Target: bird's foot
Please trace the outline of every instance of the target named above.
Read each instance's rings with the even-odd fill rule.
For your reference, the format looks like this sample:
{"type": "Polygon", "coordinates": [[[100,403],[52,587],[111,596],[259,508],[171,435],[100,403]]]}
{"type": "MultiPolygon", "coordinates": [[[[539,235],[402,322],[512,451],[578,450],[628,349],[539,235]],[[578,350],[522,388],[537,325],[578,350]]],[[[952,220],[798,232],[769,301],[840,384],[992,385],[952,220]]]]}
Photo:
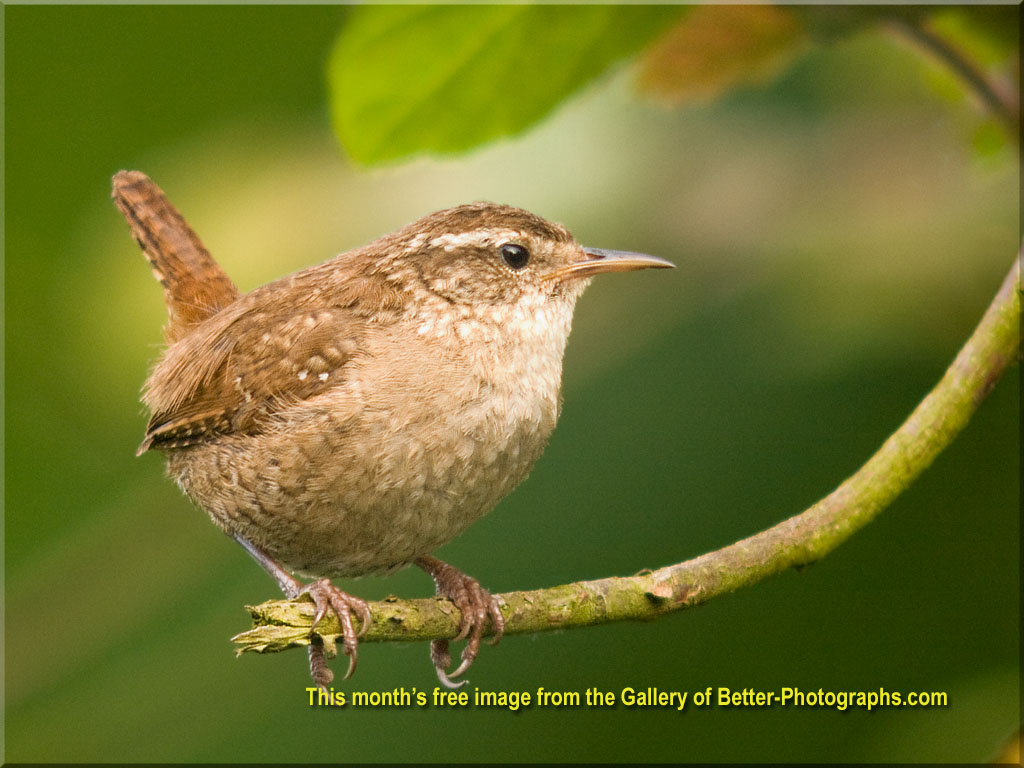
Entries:
{"type": "MultiPolygon", "coordinates": [[[[368,604],[364,601],[346,593],[335,586],[327,579],[320,579],[304,586],[297,596],[307,595],[312,599],[316,610],[311,627],[313,631],[330,609],[337,615],[342,628],[343,652],[349,659],[349,665],[344,679],[350,678],[356,669],[357,661],[358,639],[366,633],[370,626],[371,616],[368,604]],[[353,622],[353,614],[358,616],[361,626],[357,634],[353,622]]],[[[309,647],[309,656],[311,675],[316,685],[325,690],[334,678],[333,673],[326,664],[323,641],[316,637],[309,647]]]]}
{"type": "Polygon", "coordinates": [[[504,632],[504,621],[498,601],[474,579],[431,555],[415,559],[415,564],[433,577],[437,594],[451,600],[461,612],[459,633],[454,640],[468,639],[461,655],[461,663],[453,672],[447,673],[451,658],[448,639],[436,639],[431,641],[431,659],[442,684],[453,689],[464,685],[467,681],[456,682],[451,679],[462,675],[470,666],[478,654],[482,637],[490,616],[494,635],[489,644],[496,645],[504,632]]]}

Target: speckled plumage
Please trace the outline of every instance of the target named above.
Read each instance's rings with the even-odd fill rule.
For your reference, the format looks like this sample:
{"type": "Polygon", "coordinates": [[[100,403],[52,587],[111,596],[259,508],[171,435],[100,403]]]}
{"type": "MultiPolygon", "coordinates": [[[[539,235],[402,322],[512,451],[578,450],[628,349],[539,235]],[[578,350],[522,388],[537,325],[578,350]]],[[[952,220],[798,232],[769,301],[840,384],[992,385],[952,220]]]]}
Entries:
{"type": "Polygon", "coordinates": [[[442,228],[459,225],[474,233],[474,243],[486,243],[487,222],[516,222],[490,240],[527,243],[537,264],[556,264],[562,247],[584,255],[565,230],[518,209],[478,203],[435,214],[363,248],[265,285],[222,309],[169,347],[147,382],[145,401],[153,413],[144,446],[165,451],[170,472],[185,492],[225,530],[239,532],[291,570],[314,576],[351,576],[392,570],[441,546],[490,509],[524,479],[545,446],[558,418],[562,360],[575,302],[587,280],[545,286],[513,272],[481,247],[453,252],[442,228]],[[478,302],[480,286],[504,287],[490,301],[478,302]]]}
{"type": "MultiPolygon", "coordinates": [[[[473,659],[488,615],[500,635],[501,616],[496,603],[477,583],[428,555],[490,510],[525,478],[545,447],[559,416],[562,361],[576,301],[594,273],[672,265],[644,255],[583,249],[563,227],[511,206],[477,203],[437,212],[364,246],[241,295],[157,187],[140,172],[121,172],[114,178],[114,196],[164,288],[170,318],[166,333],[169,344],[145,385],[144,401],[152,413],[140,451],[159,450],[167,456],[169,472],[189,497],[262,563],[291,597],[301,593],[301,585],[281,569],[320,578],[388,572],[414,561],[434,576],[439,592],[454,598],[463,613],[464,633],[473,630],[458,675],[473,659]]],[[[321,580],[308,586],[321,614],[330,605],[345,625],[345,650],[354,663],[356,643],[350,613],[370,618],[365,604],[321,580]]],[[[435,641],[431,655],[446,685],[447,642],[435,641]]],[[[315,680],[324,686],[323,652],[310,648],[315,680]]]]}

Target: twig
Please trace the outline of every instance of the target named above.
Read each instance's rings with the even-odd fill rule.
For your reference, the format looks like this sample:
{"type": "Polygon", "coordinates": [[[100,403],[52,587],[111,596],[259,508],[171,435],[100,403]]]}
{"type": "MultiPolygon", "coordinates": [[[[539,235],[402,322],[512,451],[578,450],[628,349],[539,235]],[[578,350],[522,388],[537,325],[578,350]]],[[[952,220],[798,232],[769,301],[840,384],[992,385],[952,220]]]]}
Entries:
{"type": "Polygon", "coordinates": [[[948,67],[973,92],[1004,127],[1012,141],[1018,142],[1020,130],[1020,104],[1016,94],[990,80],[982,69],[969,59],[966,54],[926,27],[921,21],[897,18],[888,20],[892,29],[948,67]]]}
{"type": "MultiPolygon", "coordinates": [[[[980,323],[940,381],[899,428],[863,466],[832,493],[802,513],[760,533],[719,550],[679,564],[625,578],[609,578],[526,592],[511,592],[499,596],[506,622],[505,634],[529,633],[627,620],[646,620],[706,601],[788,569],[816,562],[869,522],[907,488],[964,427],[1009,364],[1015,362],[1020,354],[1021,253],[1016,260],[980,323]]],[[[419,640],[456,636],[458,612],[449,601],[435,598],[416,600],[390,599],[370,605],[374,619],[364,641],[419,640]]],[[[233,638],[239,654],[247,651],[270,652],[309,644],[313,606],[308,602],[276,600],[251,608],[255,627],[233,638]]],[[[340,631],[337,621],[328,616],[319,627],[330,654],[334,635],[340,631]]]]}

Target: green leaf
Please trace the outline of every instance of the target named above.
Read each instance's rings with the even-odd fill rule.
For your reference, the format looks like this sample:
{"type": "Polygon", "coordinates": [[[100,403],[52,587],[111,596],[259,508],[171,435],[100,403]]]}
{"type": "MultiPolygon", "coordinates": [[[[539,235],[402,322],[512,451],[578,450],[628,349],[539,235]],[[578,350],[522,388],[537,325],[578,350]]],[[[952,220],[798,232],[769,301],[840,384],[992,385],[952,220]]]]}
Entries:
{"type": "Polygon", "coordinates": [[[687,10],[672,6],[584,6],[508,5],[500,6],[362,6],[351,9],[330,59],[328,74],[333,123],[338,138],[353,158],[364,163],[378,163],[424,152],[449,153],[463,151],[495,138],[519,133],[552,111],[557,105],[619,60],[633,53],[674,22],[687,10]]]}
{"type": "Polygon", "coordinates": [[[954,7],[938,9],[932,19],[932,28],[952,44],[958,46],[983,66],[997,66],[1002,64],[1010,57],[1019,53],[1019,34],[1020,10],[1018,6],[985,6],[961,8],[954,7]]]}

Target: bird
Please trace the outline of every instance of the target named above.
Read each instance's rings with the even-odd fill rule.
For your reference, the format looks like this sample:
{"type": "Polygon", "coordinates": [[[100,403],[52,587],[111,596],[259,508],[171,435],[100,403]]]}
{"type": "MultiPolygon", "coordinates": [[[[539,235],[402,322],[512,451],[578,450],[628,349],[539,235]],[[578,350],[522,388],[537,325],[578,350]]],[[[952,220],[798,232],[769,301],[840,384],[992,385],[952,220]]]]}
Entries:
{"type": "MultiPolygon", "coordinates": [[[[413,563],[433,578],[437,595],[451,599],[460,612],[458,640],[467,640],[454,671],[447,639],[431,640],[430,656],[440,682],[453,689],[476,658],[488,624],[495,644],[505,628],[500,603],[479,582],[431,554],[489,511],[525,479],[547,444],[561,412],[562,364],[576,302],[595,274],[675,266],[665,259],[635,252],[583,248],[566,228],[518,207],[481,201],[436,211],[370,243],[242,294],[159,187],[140,171],[121,171],[113,176],[113,197],[161,285],[167,310],[166,346],[144,385],[142,398],[150,415],[139,454],[154,451],[166,456],[167,471],[185,494],[272,576],[289,599],[307,596],[315,605],[313,630],[329,611],[338,616],[350,678],[356,667],[359,640],[372,621],[368,603],[332,585],[330,578],[392,573],[413,563]]],[[[308,650],[311,676],[323,690],[334,678],[314,631],[308,650]]]]}

